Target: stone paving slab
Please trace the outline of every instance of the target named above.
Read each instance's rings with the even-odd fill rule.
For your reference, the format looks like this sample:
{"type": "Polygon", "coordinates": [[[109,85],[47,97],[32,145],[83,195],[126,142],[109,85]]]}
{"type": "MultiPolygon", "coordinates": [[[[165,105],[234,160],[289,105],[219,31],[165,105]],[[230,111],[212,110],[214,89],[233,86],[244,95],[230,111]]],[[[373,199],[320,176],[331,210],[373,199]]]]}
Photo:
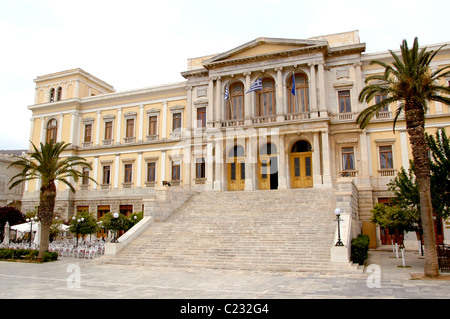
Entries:
{"type": "Polygon", "coordinates": [[[343,299],[369,299],[373,298],[402,299],[418,298],[445,299],[450,297],[450,281],[411,280],[411,273],[423,273],[424,260],[416,252],[406,252],[405,257],[407,268],[403,268],[401,259],[397,259],[392,251],[379,251],[375,250],[370,252],[366,268],[351,274],[345,274],[321,272],[277,272],[239,271],[212,269],[190,269],[134,267],[123,265],[111,265],[99,263],[95,260],[87,260],[72,258],[63,258],[55,262],[39,264],[0,261],[0,299],[179,299],[343,299]]]}

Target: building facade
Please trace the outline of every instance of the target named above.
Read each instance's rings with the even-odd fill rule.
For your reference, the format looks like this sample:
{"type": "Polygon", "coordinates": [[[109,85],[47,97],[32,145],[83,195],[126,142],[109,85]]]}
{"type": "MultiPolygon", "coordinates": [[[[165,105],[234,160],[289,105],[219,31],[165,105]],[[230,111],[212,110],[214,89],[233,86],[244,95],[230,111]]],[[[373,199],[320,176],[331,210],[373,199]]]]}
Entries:
{"type": "MultiPolygon", "coordinates": [[[[35,144],[51,139],[72,143],[67,155],[82,155],[92,166],[92,171],[85,169],[83,173],[95,179],[97,184],[86,178],[79,181],[75,195],[63,184],[59,183],[56,213],[67,219],[76,211],[87,210],[97,213],[98,217],[109,211],[134,212],[143,211],[145,199],[151,198],[159,187],[168,187],[191,191],[248,191],[299,188],[333,188],[340,179],[352,179],[358,190],[359,215],[363,225],[369,225],[370,210],[377,201],[390,196],[386,185],[401,167],[408,167],[411,154],[404,118],[400,118],[393,133],[393,116],[398,105],[391,105],[376,116],[364,131],[355,124],[356,117],[367,105],[357,100],[366,76],[382,72],[377,66],[369,64],[372,60],[391,61],[389,52],[365,54],[365,44],[360,42],[358,31],[301,39],[258,38],[221,54],[189,59],[187,71],[182,72],[183,82],[117,93],[112,86],[81,69],[77,69],[36,77],[35,103],[28,107],[32,112],[30,139],[35,144]]],[[[426,118],[427,131],[433,134],[438,128],[450,126],[449,106],[431,101],[426,118]]],[[[39,181],[31,181],[25,184],[23,206],[32,210],[38,203],[39,181]]],[[[431,68],[437,68],[450,64],[450,45],[436,56],[431,68]]],[[[429,45],[427,49],[437,49],[441,45],[429,45]]],[[[450,79],[442,78],[442,83],[449,83],[450,79]]]]}

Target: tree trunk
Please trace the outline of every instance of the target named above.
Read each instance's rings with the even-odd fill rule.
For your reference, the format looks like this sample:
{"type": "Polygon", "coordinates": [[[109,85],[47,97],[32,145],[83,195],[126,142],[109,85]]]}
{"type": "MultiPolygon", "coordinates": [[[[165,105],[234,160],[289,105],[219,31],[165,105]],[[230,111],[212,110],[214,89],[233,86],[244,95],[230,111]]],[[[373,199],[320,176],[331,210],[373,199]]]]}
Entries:
{"type": "Polygon", "coordinates": [[[415,167],[415,173],[419,188],[420,203],[421,217],[423,230],[425,251],[425,266],[424,272],[426,276],[432,277],[439,276],[439,270],[436,243],[432,213],[432,205],[430,185],[430,164],[428,154],[428,146],[425,137],[425,122],[424,111],[421,105],[413,101],[406,101],[405,106],[406,124],[412,150],[413,160],[415,167]]]}
{"type": "Polygon", "coordinates": [[[38,217],[41,224],[41,234],[39,250],[37,260],[42,261],[43,254],[48,250],[49,246],[49,242],[50,228],[52,224],[53,220],[53,216],[56,196],[56,187],[53,181],[50,181],[47,185],[43,185],[40,190],[40,202],[38,212],[38,217]]]}

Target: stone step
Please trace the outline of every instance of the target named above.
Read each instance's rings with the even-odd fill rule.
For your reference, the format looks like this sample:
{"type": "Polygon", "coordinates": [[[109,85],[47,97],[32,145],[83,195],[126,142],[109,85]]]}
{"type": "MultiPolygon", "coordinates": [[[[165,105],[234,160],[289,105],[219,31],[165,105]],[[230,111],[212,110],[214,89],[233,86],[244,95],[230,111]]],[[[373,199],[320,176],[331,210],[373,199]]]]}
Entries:
{"type": "Polygon", "coordinates": [[[330,263],[330,250],[334,236],[335,226],[334,220],[335,190],[305,189],[303,190],[291,190],[236,192],[206,192],[193,196],[168,218],[161,222],[155,222],[116,256],[105,260],[105,262],[143,266],[207,268],[293,271],[310,271],[331,270],[337,267],[330,263]]]}

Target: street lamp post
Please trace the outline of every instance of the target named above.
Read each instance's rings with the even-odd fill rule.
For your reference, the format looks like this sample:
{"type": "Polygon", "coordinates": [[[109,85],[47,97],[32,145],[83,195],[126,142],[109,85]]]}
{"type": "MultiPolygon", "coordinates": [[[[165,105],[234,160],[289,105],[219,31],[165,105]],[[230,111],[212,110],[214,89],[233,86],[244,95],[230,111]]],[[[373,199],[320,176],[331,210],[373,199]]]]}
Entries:
{"type": "Polygon", "coordinates": [[[113,213],[114,223],[115,221],[114,237],[112,241],[110,242],[114,243],[117,243],[118,241],[116,237],[117,233],[117,224],[119,215],[116,211],[116,213],[113,213]]]}
{"type": "Polygon", "coordinates": [[[340,208],[336,208],[335,210],[336,220],[338,224],[338,239],[335,245],[336,246],[344,246],[344,245],[341,240],[340,231],[340,221],[342,221],[341,217],[340,219],[341,212],[342,212],[340,208]]]}
{"type": "Polygon", "coordinates": [[[33,221],[35,221],[35,217],[30,217],[32,218],[27,218],[26,220],[27,222],[31,222],[30,227],[30,239],[29,246],[31,249],[32,235],[32,229],[33,221]]]}

